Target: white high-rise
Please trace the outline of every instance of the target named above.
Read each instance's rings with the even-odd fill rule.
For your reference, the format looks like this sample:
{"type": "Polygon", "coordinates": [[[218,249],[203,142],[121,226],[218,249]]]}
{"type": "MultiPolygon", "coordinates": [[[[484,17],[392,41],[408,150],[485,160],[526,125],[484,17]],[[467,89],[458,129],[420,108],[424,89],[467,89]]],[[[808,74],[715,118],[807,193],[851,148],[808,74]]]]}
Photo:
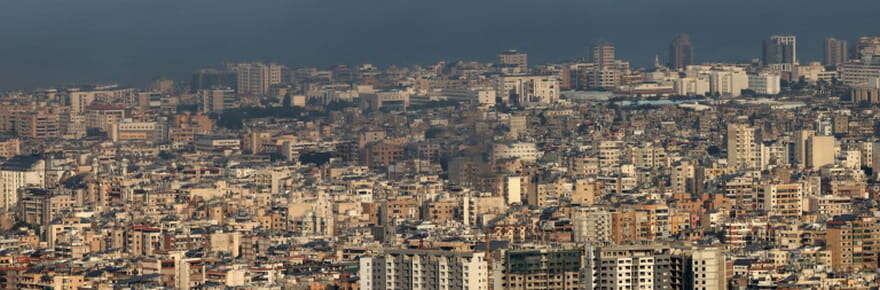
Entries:
{"type": "Polygon", "coordinates": [[[9,211],[15,208],[18,200],[18,191],[23,188],[30,187],[36,187],[40,188],[44,187],[46,178],[45,173],[45,161],[36,156],[22,155],[10,159],[0,166],[0,205],[3,211],[9,211]]]}

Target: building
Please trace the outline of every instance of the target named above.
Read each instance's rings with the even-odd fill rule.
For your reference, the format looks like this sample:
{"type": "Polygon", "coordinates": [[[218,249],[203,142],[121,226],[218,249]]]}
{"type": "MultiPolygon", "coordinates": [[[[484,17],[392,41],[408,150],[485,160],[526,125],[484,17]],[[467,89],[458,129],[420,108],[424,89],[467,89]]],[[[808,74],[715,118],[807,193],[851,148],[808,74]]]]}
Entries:
{"type": "Polygon", "coordinates": [[[601,68],[610,66],[614,63],[615,57],[615,46],[610,42],[603,40],[599,40],[594,43],[591,49],[591,59],[594,64],[601,68]]]}
{"type": "Polygon", "coordinates": [[[21,140],[18,138],[9,138],[4,140],[0,140],[0,158],[11,158],[21,154],[21,140]]]}
{"type": "Polygon", "coordinates": [[[167,130],[163,123],[152,121],[137,121],[130,119],[125,119],[112,124],[109,134],[110,138],[114,141],[134,141],[132,140],[142,141],[163,142],[167,140],[167,130]]]}
{"type": "Polygon", "coordinates": [[[231,89],[210,89],[208,90],[203,90],[199,92],[200,98],[200,108],[203,113],[217,112],[221,113],[226,110],[236,107],[238,104],[238,98],[231,89]]]}
{"type": "Polygon", "coordinates": [[[0,165],[0,205],[4,211],[10,211],[15,208],[18,201],[19,194],[19,190],[30,187],[35,188],[44,188],[46,181],[46,162],[38,156],[30,155],[21,155],[12,158],[0,165]]]}
{"type": "Polygon", "coordinates": [[[878,268],[878,258],[880,258],[880,247],[875,246],[880,242],[880,222],[876,217],[863,215],[843,215],[834,217],[826,226],[827,244],[830,248],[831,256],[831,266],[836,271],[850,272],[865,271],[876,271],[878,268]]]}
{"type": "Polygon", "coordinates": [[[241,139],[235,136],[211,135],[196,135],[194,140],[195,148],[202,151],[233,150],[239,150],[241,147],[241,139]]]}
{"type": "Polygon", "coordinates": [[[690,38],[688,34],[680,34],[672,40],[670,47],[670,68],[677,70],[684,69],[689,65],[695,64],[694,63],[693,47],[690,38]]]}
{"type": "Polygon", "coordinates": [[[15,130],[18,135],[23,137],[40,138],[56,138],[61,136],[61,122],[58,114],[46,111],[38,111],[36,112],[21,112],[16,114],[15,123],[15,130]]]}
{"type": "Polygon", "coordinates": [[[98,104],[92,104],[86,108],[86,120],[85,124],[87,129],[97,129],[108,134],[112,129],[112,125],[126,118],[126,111],[124,107],[112,105],[98,104]]]}
{"type": "Polygon", "coordinates": [[[20,220],[28,224],[40,226],[49,225],[53,219],[60,216],[63,211],[73,208],[75,201],[73,196],[66,194],[60,194],[43,189],[37,188],[23,188],[19,190],[19,199],[16,212],[20,220]]]}
{"type": "Polygon", "coordinates": [[[873,56],[880,55],[880,37],[860,37],[859,39],[853,47],[853,50],[851,56],[852,59],[861,60],[872,58],[873,56]]]}
{"type": "Polygon", "coordinates": [[[824,59],[823,64],[827,66],[838,66],[848,61],[848,45],[846,40],[843,40],[829,37],[825,39],[824,55],[824,59]]]}
{"type": "Polygon", "coordinates": [[[797,52],[797,41],[796,36],[790,35],[772,35],[771,37],[763,42],[763,55],[762,60],[764,65],[770,66],[781,71],[790,72],[793,70],[794,65],[798,63],[797,52]]]}
{"type": "Polygon", "coordinates": [[[746,72],[741,70],[714,70],[709,72],[709,92],[722,96],[740,96],[743,90],[749,88],[749,78],[746,72]]]}
{"type": "Polygon", "coordinates": [[[840,80],[845,84],[851,86],[863,87],[878,88],[878,79],[880,79],[880,59],[871,61],[861,60],[848,62],[839,66],[840,76],[840,80]]]}
{"type": "Polygon", "coordinates": [[[835,152],[836,140],[834,136],[811,136],[807,141],[806,161],[807,167],[817,169],[826,165],[833,164],[836,157],[835,152]]]}
{"type": "Polygon", "coordinates": [[[268,94],[270,86],[281,83],[283,78],[283,72],[284,68],[282,65],[271,63],[267,64],[263,63],[239,63],[229,65],[231,71],[235,72],[236,76],[236,92],[240,95],[257,95],[259,96],[268,94]]]}
{"type": "Polygon", "coordinates": [[[804,209],[804,198],[801,184],[797,183],[791,184],[769,184],[764,187],[764,209],[768,212],[768,216],[777,217],[797,218],[801,215],[804,209]]]}
{"type": "Polygon", "coordinates": [[[515,143],[501,144],[495,144],[492,153],[493,160],[516,159],[524,161],[536,161],[541,156],[541,152],[537,148],[536,143],[520,142],[515,143]]]}
{"type": "Polygon", "coordinates": [[[781,78],[778,73],[768,72],[763,72],[755,74],[748,74],[748,88],[758,94],[765,95],[775,95],[781,93],[781,78]]]}
{"type": "Polygon", "coordinates": [[[760,159],[760,152],[759,148],[760,144],[759,132],[753,127],[742,124],[730,124],[727,128],[727,144],[728,164],[733,167],[741,169],[758,168],[760,159]]]}
{"type": "Polygon", "coordinates": [[[580,273],[584,248],[572,248],[570,249],[546,249],[524,250],[512,250],[505,253],[503,274],[501,286],[505,289],[533,289],[537,290],[546,289],[580,289],[580,273]]]}
{"type": "Polygon", "coordinates": [[[657,244],[645,246],[637,245],[630,246],[586,247],[582,280],[582,289],[592,290],[605,289],[680,289],[723,290],[727,288],[726,262],[723,253],[720,249],[712,248],[680,249],[657,244]]]}
{"type": "Polygon", "coordinates": [[[433,250],[386,250],[383,254],[379,255],[361,257],[359,263],[360,289],[488,289],[489,281],[488,263],[484,253],[478,252],[464,252],[433,250]]]}
{"type": "Polygon", "coordinates": [[[516,67],[524,71],[528,69],[528,55],[524,52],[520,52],[516,50],[508,50],[498,54],[499,63],[504,66],[511,66],[516,67]]]}
{"type": "Polygon", "coordinates": [[[611,213],[603,209],[597,208],[578,208],[573,214],[573,241],[580,243],[612,243],[612,217],[611,213]]]}
{"type": "Polygon", "coordinates": [[[554,75],[517,75],[515,76],[499,76],[496,83],[496,90],[498,93],[498,97],[502,97],[507,102],[511,102],[522,105],[549,104],[559,101],[560,89],[558,76],[554,75]]]}
{"type": "Polygon", "coordinates": [[[808,141],[811,137],[815,135],[815,131],[809,130],[800,130],[795,132],[794,137],[794,145],[795,161],[801,166],[806,167],[808,163],[807,162],[807,146],[809,145],[808,141]]]}

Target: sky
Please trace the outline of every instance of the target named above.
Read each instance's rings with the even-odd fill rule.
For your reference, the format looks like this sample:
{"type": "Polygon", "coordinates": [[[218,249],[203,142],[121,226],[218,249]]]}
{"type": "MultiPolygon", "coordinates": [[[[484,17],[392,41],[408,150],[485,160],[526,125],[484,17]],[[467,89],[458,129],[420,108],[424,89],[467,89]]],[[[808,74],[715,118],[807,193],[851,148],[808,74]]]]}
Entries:
{"type": "Polygon", "coordinates": [[[651,66],[655,55],[667,56],[669,43],[677,33],[689,33],[694,44],[696,61],[747,61],[760,56],[762,40],[775,33],[791,33],[798,36],[798,52],[801,63],[821,59],[824,38],[831,36],[853,40],[862,35],[880,35],[879,1],[875,0],[429,0],[30,0],[24,1],[0,0],[0,90],[20,89],[111,81],[138,86],[159,75],[185,81],[198,68],[214,66],[226,61],[249,61],[272,60],[288,65],[309,65],[323,67],[336,64],[410,65],[465,59],[491,61],[499,51],[512,48],[528,51],[531,65],[585,56],[587,47],[595,39],[605,39],[616,44],[618,58],[629,60],[637,66],[651,66]]]}

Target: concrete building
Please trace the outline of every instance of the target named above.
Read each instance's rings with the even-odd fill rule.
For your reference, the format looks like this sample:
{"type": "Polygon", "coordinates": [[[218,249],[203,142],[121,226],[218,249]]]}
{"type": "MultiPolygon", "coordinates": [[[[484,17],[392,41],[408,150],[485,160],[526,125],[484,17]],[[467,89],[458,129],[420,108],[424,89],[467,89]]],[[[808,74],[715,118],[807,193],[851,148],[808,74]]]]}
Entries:
{"type": "Polygon", "coordinates": [[[694,63],[693,47],[690,38],[688,34],[680,34],[674,38],[670,46],[670,57],[669,62],[670,68],[677,70],[683,69],[694,63]]]}
{"type": "Polygon", "coordinates": [[[759,146],[760,144],[758,131],[753,127],[742,124],[730,124],[727,128],[727,144],[728,164],[733,167],[742,169],[759,168],[760,153],[759,146]]]}
{"type": "Polygon", "coordinates": [[[580,243],[597,243],[599,244],[612,242],[612,216],[610,212],[600,208],[578,208],[573,214],[573,241],[580,243]]]}
{"type": "Polygon", "coordinates": [[[221,113],[225,110],[233,108],[237,105],[238,98],[231,89],[210,89],[208,90],[203,90],[199,92],[200,98],[200,103],[199,103],[201,112],[206,113],[216,112],[221,113]]]}
{"type": "Polygon", "coordinates": [[[522,142],[517,142],[511,143],[504,144],[500,143],[493,146],[492,156],[494,160],[512,159],[516,159],[524,161],[536,161],[541,156],[541,152],[539,151],[534,143],[522,142]]]}
{"type": "Polygon", "coordinates": [[[797,183],[791,184],[769,184],[764,187],[764,208],[768,213],[769,216],[790,218],[795,218],[800,217],[804,209],[804,195],[802,189],[801,184],[797,183]]]}
{"type": "Polygon", "coordinates": [[[548,289],[580,289],[580,271],[582,263],[583,249],[579,248],[557,249],[514,250],[506,252],[504,258],[504,268],[501,286],[505,289],[533,289],[537,290],[548,289]]]}
{"type": "Polygon", "coordinates": [[[501,98],[507,102],[511,102],[526,106],[540,104],[550,104],[558,101],[560,94],[559,78],[554,75],[519,75],[515,76],[499,76],[496,83],[496,90],[501,98]]]}
{"type": "Polygon", "coordinates": [[[849,58],[848,53],[848,45],[846,40],[838,39],[831,37],[825,39],[824,54],[824,59],[823,64],[827,66],[837,66],[847,62],[849,58]]]}
{"type": "Polygon", "coordinates": [[[798,63],[797,52],[797,41],[796,36],[790,35],[773,35],[763,43],[763,55],[762,60],[764,64],[773,67],[774,65],[778,65],[779,70],[789,72],[793,69],[794,65],[798,63]]]}
{"type": "Polygon", "coordinates": [[[28,155],[21,155],[8,160],[0,166],[0,205],[4,211],[10,211],[14,209],[18,201],[19,194],[19,190],[30,187],[37,188],[44,188],[46,181],[46,162],[38,156],[28,155]]]}
{"type": "Polygon", "coordinates": [[[526,53],[515,50],[508,50],[498,54],[499,62],[502,65],[510,66],[514,66],[524,71],[528,68],[528,57],[526,53]]]}
{"type": "Polygon", "coordinates": [[[19,136],[35,138],[56,138],[61,136],[61,122],[60,117],[58,114],[46,111],[39,111],[35,112],[20,112],[15,115],[15,131],[19,136]]]}
{"type": "Polygon", "coordinates": [[[361,257],[359,263],[360,289],[488,289],[489,281],[488,263],[484,253],[476,252],[462,252],[431,250],[387,250],[380,255],[361,257]]]}
{"type": "Polygon", "coordinates": [[[880,247],[874,246],[880,243],[880,222],[876,217],[863,215],[843,215],[836,217],[827,223],[827,244],[830,248],[831,260],[831,266],[836,271],[876,271],[878,268],[878,257],[880,257],[880,247]]]}
{"type": "Polygon", "coordinates": [[[229,66],[230,70],[236,73],[236,83],[237,93],[241,95],[264,95],[268,94],[270,86],[281,83],[283,78],[283,70],[285,69],[282,65],[271,63],[267,64],[263,63],[238,63],[229,66]]]}
{"type": "Polygon", "coordinates": [[[834,136],[811,136],[807,141],[806,162],[807,166],[811,168],[817,169],[835,162],[836,155],[835,152],[836,140],[834,136]]]}
{"type": "Polygon", "coordinates": [[[781,79],[779,74],[770,72],[763,72],[755,74],[748,74],[748,88],[758,94],[767,95],[775,95],[781,93],[781,79]]]}
{"type": "Polygon", "coordinates": [[[723,254],[720,249],[709,248],[701,249],[680,249],[660,245],[642,246],[636,245],[632,246],[586,247],[582,277],[582,289],[592,290],[597,289],[683,289],[722,290],[727,289],[726,263],[723,254]]]}
{"type": "Polygon", "coordinates": [[[604,40],[600,40],[593,43],[591,50],[591,59],[594,64],[601,68],[606,67],[612,65],[615,59],[615,46],[610,42],[604,40]]]}

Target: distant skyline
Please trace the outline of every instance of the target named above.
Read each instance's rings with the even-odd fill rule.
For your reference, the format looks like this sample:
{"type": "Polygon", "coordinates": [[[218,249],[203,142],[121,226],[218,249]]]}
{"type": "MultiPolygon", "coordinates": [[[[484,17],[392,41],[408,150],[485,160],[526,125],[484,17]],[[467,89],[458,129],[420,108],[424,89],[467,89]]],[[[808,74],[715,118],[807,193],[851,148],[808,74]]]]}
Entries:
{"type": "Polygon", "coordinates": [[[440,60],[470,59],[493,62],[498,52],[511,47],[527,52],[532,65],[584,56],[591,42],[601,38],[616,44],[617,58],[631,61],[636,66],[651,66],[656,54],[667,59],[670,40],[680,33],[688,33],[693,43],[697,63],[708,61],[745,61],[761,57],[761,42],[771,34],[788,33],[798,36],[798,55],[802,63],[822,60],[824,40],[827,36],[851,41],[862,35],[880,35],[880,19],[873,15],[880,9],[880,1],[858,0],[835,2],[821,0],[745,0],[741,1],[701,0],[549,0],[418,1],[406,0],[262,0],[244,1],[222,0],[33,0],[8,2],[0,12],[0,90],[21,89],[95,81],[117,81],[125,85],[142,85],[157,75],[184,80],[196,69],[228,61],[275,60],[283,64],[320,66],[368,63],[379,65],[427,64],[440,60]]]}

